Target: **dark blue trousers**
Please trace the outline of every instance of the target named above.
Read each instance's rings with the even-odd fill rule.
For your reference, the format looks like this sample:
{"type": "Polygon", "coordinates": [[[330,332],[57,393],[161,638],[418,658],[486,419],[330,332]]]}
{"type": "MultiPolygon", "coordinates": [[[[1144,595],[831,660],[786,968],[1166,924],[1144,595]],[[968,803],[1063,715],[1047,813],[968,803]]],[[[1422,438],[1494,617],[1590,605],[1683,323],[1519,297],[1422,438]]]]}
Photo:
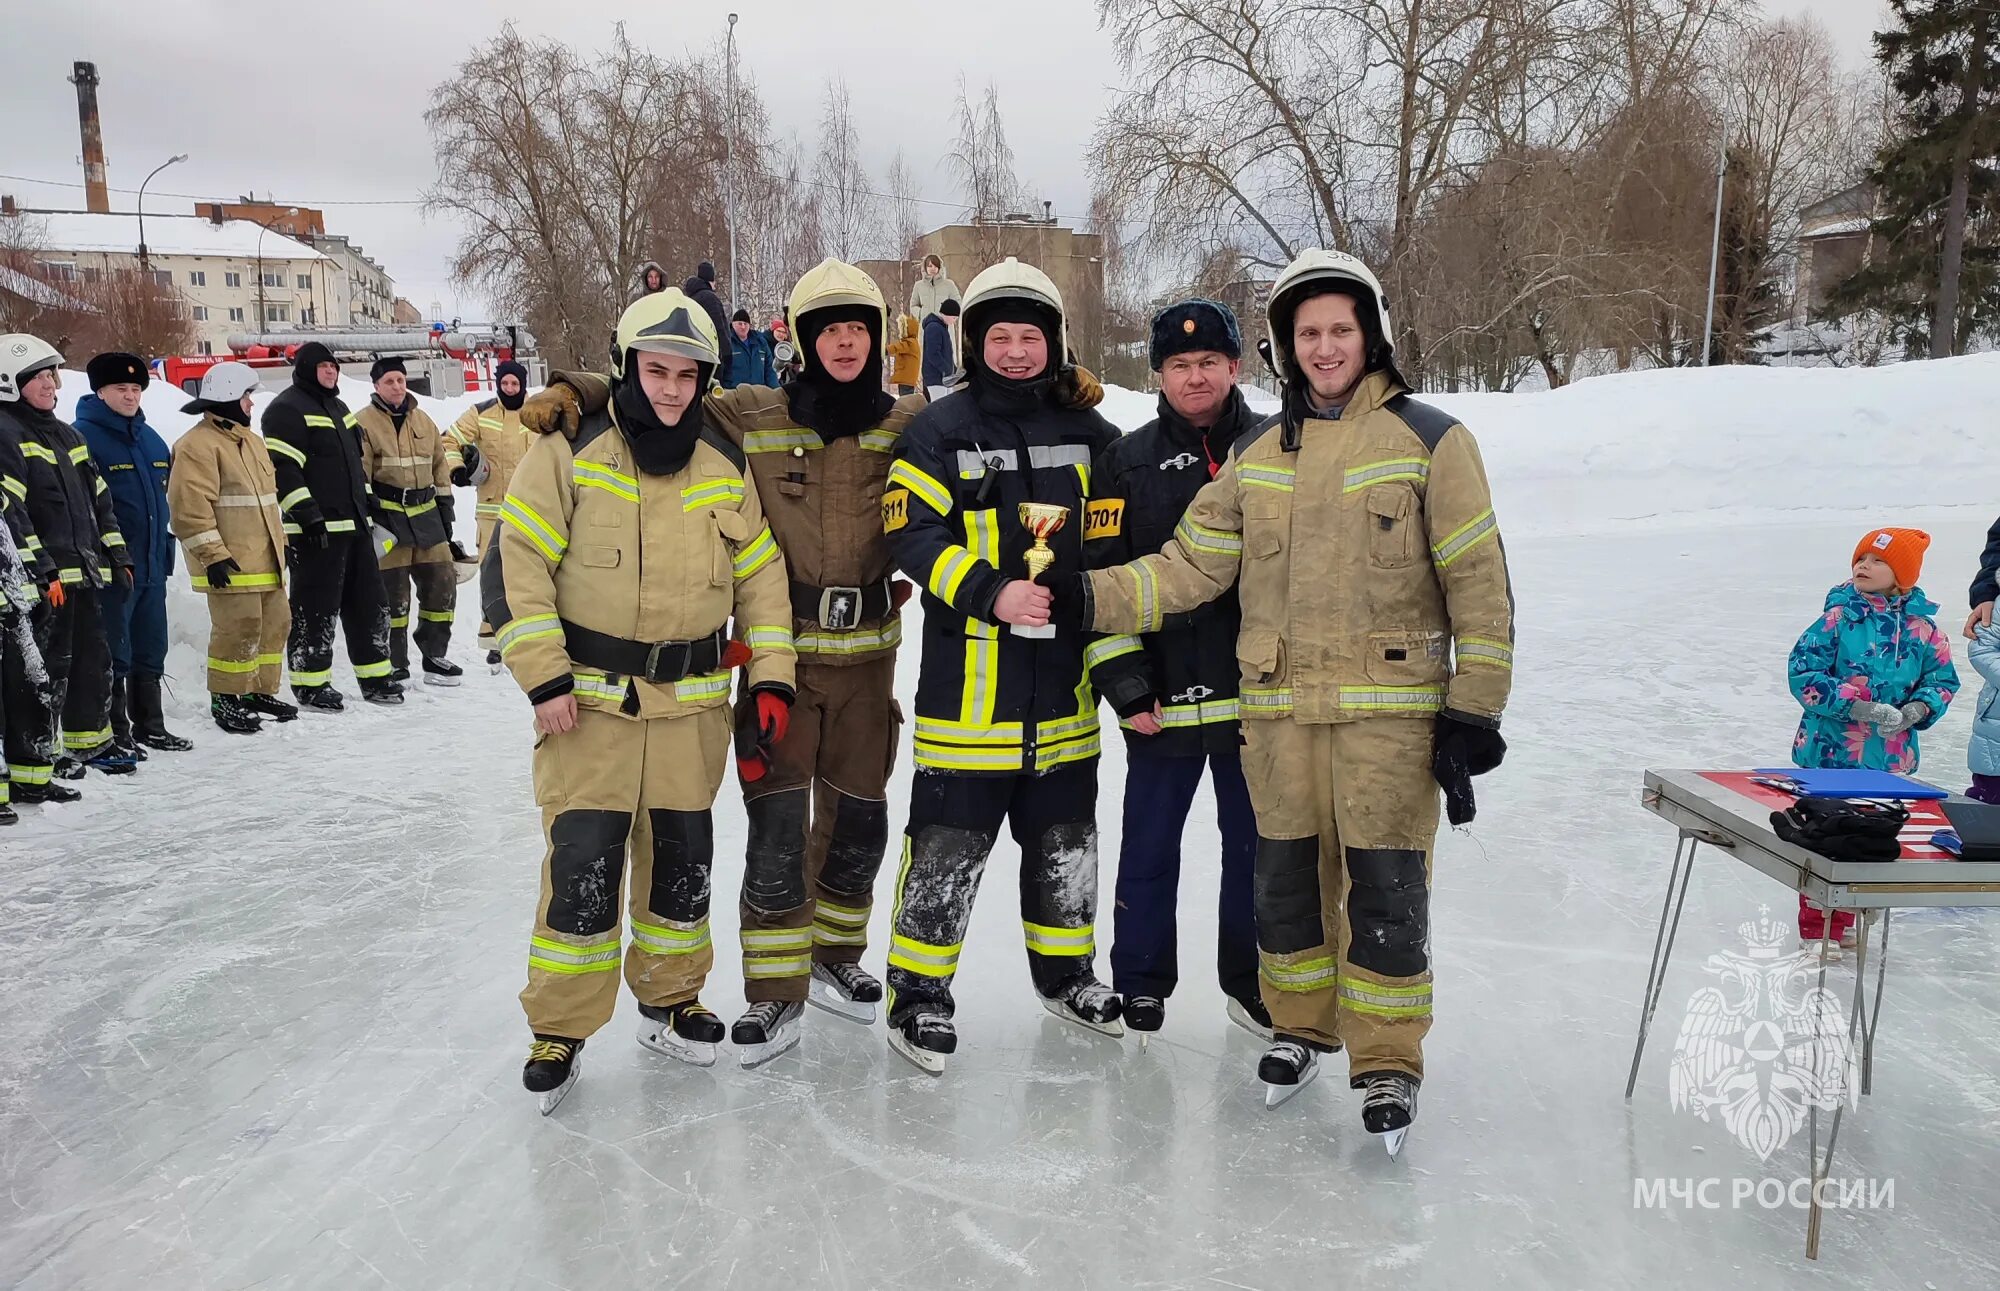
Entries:
{"type": "Polygon", "coordinates": [[[1222,990],[1231,997],[1257,999],[1259,990],[1254,922],[1253,871],[1257,837],[1255,817],[1237,753],[1161,758],[1130,751],[1125,788],[1122,839],[1115,889],[1111,962],[1115,989],[1125,995],[1171,996],[1178,981],[1177,942],[1177,895],[1185,824],[1206,766],[1211,772],[1221,838],[1217,973],[1222,990]]]}
{"type": "Polygon", "coordinates": [[[155,676],[163,675],[168,641],[165,585],[161,584],[138,586],[128,591],[115,579],[100,594],[103,623],[115,676],[126,677],[135,672],[155,676]]]}

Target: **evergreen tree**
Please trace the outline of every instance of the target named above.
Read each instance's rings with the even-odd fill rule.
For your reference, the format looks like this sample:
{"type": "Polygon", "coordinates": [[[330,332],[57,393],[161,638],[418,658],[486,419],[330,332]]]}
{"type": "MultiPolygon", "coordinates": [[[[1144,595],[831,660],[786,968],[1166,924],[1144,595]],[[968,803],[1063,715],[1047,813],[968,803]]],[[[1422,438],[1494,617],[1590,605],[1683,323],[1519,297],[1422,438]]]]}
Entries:
{"type": "Polygon", "coordinates": [[[1756,194],[1760,181],[1753,168],[1758,164],[1747,147],[1731,146],[1727,152],[1716,288],[1716,319],[1709,360],[1715,364],[1763,364],[1762,350],[1783,313],[1767,220],[1761,216],[1756,194]]]}
{"type": "Polygon", "coordinates": [[[1902,27],[1874,35],[1877,55],[1902,102],[1896,136],[1884,145],[1868,178],[1879,194],[1870,255],[1863,268],[1836,288],[1824,313],[1835,318],[1861,310],[1877,311],[1912,356],[1943,357],[1963,352],[1975,336],[2000,336],[2000,7],[1988,0],[1889,0],[1902,27]]]}

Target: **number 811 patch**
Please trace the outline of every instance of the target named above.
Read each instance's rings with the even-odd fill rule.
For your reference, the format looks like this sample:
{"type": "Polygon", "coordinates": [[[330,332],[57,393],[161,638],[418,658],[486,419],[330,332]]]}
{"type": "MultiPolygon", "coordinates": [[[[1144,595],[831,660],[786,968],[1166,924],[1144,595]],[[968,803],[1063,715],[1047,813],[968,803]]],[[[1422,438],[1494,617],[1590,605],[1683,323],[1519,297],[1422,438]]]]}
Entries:
{"type": "Polygon", "coordinates": [[[901,488],[885,491],[881,499],[882,524],[884,533],[894,533],[907,525],[909,518],[908,514],[909,490],[901,488]]]}

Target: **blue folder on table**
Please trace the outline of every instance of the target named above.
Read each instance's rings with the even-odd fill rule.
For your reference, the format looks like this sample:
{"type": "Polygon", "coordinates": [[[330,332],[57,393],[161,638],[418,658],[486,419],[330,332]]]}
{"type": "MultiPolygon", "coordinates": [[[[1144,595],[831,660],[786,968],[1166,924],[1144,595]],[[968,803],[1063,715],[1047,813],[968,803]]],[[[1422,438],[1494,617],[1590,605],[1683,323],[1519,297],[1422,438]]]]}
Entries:
{"type": "Polygon", "coordinates": [[[1810,769],[1789,767],[1772,769],[1757,769],[1753,774],[1785,779],[1798,785],[1798,796],[1814,798],[1844,798],[1894,800],[1936,800],[1949,798],[1949,792],[1894,773],[1864,769],[1810,769]]]}

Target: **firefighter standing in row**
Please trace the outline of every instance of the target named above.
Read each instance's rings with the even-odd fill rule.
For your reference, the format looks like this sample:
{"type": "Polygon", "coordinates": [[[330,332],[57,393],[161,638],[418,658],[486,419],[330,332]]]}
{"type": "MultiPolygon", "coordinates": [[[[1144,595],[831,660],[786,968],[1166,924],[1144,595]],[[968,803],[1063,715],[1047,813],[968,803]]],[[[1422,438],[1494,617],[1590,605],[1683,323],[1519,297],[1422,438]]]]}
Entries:
{"type": "MultiPolygon", "coordinates": [[[[1253,905],[1253,866],[1258,831],[1241,764],[1236,652],[1240,613],[1234,590],[1144,636],[1118,635],[1096,639],[1085,649],[1094,687],[1118,714],[1128,753],[1111,956],[1113,986],[1124,1002],[1124,1021],[1136,1031],[1158,1031],[1178,980],[1177,907],[1184,829],[1206,767],[1212,783],[1221,838],[1216,969],[1233,1020],[1269,1040],[1269,1019],[1259,998],[1253,905]]],[[[1149,358],[1162,386],[1156,418],[1114,442],[1094,466],[1085,552],[1093,569],[1158,551],[1170,540],[1190,501],[1219,471],[1233,444],[1266,420],[1249,410],[1236,386],[1242,339],[1235,315],[1220,303],[1197,298],[1172,305],[1153,319],[1149,358]]]]}
{"type": "Polygon", "coordinates": [[[60,354],[36,338],[18,334],[0,336],[0,522],[4,522],[27,588],[12,584],[7,592],[7,605],[0,607],[0,623],[8,629],[7,640],[0,643],[0,704],[4,705],[4,749],[7,768],[6,799],[13,803],[69,802],[82,797],[79,791],[53,781],[58,746],[58,717],[50,677],[41,654],[41,636],[52,611],[45,596],[55,590],[57,567],[40,540],[29,504],[29,471],[13,409],[24,407],[25,388],[61,365],[60,354]]]}
{"type": "MultiPolygon", "coordinates": [[[[1064,508],[1062,525],[1047,536],[1052,578],[1081,572],[1091,463],[1117,434],[1096,412],[1067,407],[1066,331],[1061,296],[1043,272],[1010,258],[975,278],[964,301],[963,355],[969,386],[930,405],[902,434],[882,501],[883,522],[900,568],[925,588],[922,663],[915,703],[915,774],[889,954],[891,1045],[920,1068],[936,1074],[956,1047],[951,986],[980,877],[1004,821],[1021,847],[1021,908],[1032,981],[1051,1013],[1117,1035],[1120,1001],[1093,973],[1097,869],[1095,817],[1099,740],[1096,698],[1083,667],[1084,634],[1074,625],[1044,636],[1048,591],[1028,582],[1031,542],[1024,502],[1064,508]]],[[[1046,528],[1058,513],[1049,510],[1035,520],[1046,528]]]]}
{"type": "MultiPolygon", "coordinates": [[[[713,421],[745,454],[790,575],[791,621],[799,657],[797,695],[788,733],[766,756],[752,747],[738,765],[750,824],[741,912],[746,997],[753,1007],[735,1040],[742,1044],[783,1030],[788,1043],[807,993],[835,1013],[871,1022],[883,988],[859,965],[888,834],[887,780],[893,767],[901,715],[893,696],[901,606],[912,586],[893,577],[895,561],[881,523],[881,499],[893,451],[907,422],[925,406],[921,398],[894,399],[881,389],[885,300],[872,278],[854,266],[828,259],[803,276],[792,293],[787,316],[804,365],[800,376],[779,389],[746,384],[710,397],[713,421]]],[[[755,706],[747,697],[739,707],[739,723],[755,723],[755,706]]]]}
{"type": "Polygon", "coordinates": [[[293,621],[288,650],[288,681],[300,706],[337,712],[345,703],[332,684],[332,655],[336,621],[344,633],[348,654],[365,701],[388,705],[403,703],[403,687],[390,676],[388,610],[369,528],[370,500],[356,418],[338,394],[340,367],[325,344],[312,340],[296,350],[291,385],[266,408],[261,429],[276,470],[285,532],[292,538],[290,600],[293,621]]]}
{"type": "MultiPolygon", "coordinates": [[[[520,413],[527,396],[527,369],[511,358],[498,364],[495,370],[495,399],[480,402],[464,410],[448,433],[447,455],[451,462],[451,483],[456,486],[469,486],[477,489],[477,550],[483,555],[499,522],[500,510],[514,472],[535,434],[523,426],[520,413]]],[[[497,670],[502,663],[492,625],[481,619],[478,642],[487,651],[487,665],[497,670]]]]}
{"type": "Polygon", "coordinates": [[[250,734],[259,731],[265,716],[284,723],[297,717],[297,708],[278,699],[291,618],[283,583],[286,542],[278,501],[276,472],[269,453],[251,429],[253,392],[259,387],[257,373],[246,364],[225,361],[209,369],[202,378],[197,397],[181,409],[202,418],[177,442],[169,484],[174,531],[186,550],[194,587],[206,594],[211,627],[207,658],[207,680],[213,719],[225,733],[250,734]]]}
{"type": "Polygon", "coordinates": [[[1432,1007],[1428,907],[1431,857],[1442,786],[1453,824],[1472,819],[1471,777],[1497,767],[1506,747],[1497,730],[1512,678],[1513,606],[1505,556],[1477,443],[1452,416],[1410,398],[1395,365],[1389,314],[1375,275],[1351,255],[1312,249],[1275,280],[1268,313],[1270,342],[1287,392],[1279,421],[1238,441],[1216,479],[1201,491],[1162,552],[1055,587],[1055,621],[1076,617],[1102,631],[1146,632],[1238,586],[1244,623],[1238,638],[1246,774],[1258,824],[1256,927],[1265,1000],[1277,1035],[1258,1071],[1278,1099],[1313,1076],[1319,1053],[1347,1047],[1351,1086],[1363,1090],[1363,1125],[1395,1147],[1413,1119],[1432,1007]]]}
{"type": "MultiPolygon", "coordinates": [[[[115,584],[129,590],[133,582],[133,564],[115,516],[111,497],[81,434],[55,415],[62,355],[32,335],[0,337],[13,380],[0,373],[0,434],[21,457],[26,509],[39,542],[46,604],[38,636],[60,724],[61,753],[53,771],[57,778],[80,779],[89,765],[111,774],[130,774],[137,764],[113,745],[109,711],[114,671],[102,614],[102,593],[115,584]]],[[[47,782],[46,767],[28,764],[16,779],[47,782]]]]}
{"type": "Polygon", "coordinates": [[[391,678],[400,683],[410,678],[409,644],[414,635],[426,684],[453,687],[461,682],[462,669],[448,658],[457,582],[450,444],[410,390],[404,360],[389,356],[375,361],[370,374],[374,390],[369,404],[356,414],[364,473],[369,481],[372,530],[388,539],[375,547],[389,614],[391,678]],[[417,627],[411,631],[413,584],[417,627]]]}
{"type": "Polygon", "coordinates": [[[704,422],[703,400],[718,364],[718,338],[704,311],[679,291],[643,295],[620,318],[612,345],[611,381],[588,374],[552,374],[558,397],[524,458],[503,504],[501,529],[483,561],[482,594],[508,667],[535,707],[538,738],[532,774],[548,843],[522,1001],[534,1038],[522,1078],[549,1110],[573,1077],[578,1050],[612,1015],[620,956],[620,896],[629,861],[631,943],[624,953],[625,977],[644,1015],[641,1043],[683,1060],[710,1063],[723,1026],[697,999],[712,962],[708,914],[713,838],[710,810],[731,749],[730,667],[745,662],[747,687],[765,721],[758,735],[766,752],[782,740],[793,689],[795,661],[785,567],[741,451],[704,422]]]}

